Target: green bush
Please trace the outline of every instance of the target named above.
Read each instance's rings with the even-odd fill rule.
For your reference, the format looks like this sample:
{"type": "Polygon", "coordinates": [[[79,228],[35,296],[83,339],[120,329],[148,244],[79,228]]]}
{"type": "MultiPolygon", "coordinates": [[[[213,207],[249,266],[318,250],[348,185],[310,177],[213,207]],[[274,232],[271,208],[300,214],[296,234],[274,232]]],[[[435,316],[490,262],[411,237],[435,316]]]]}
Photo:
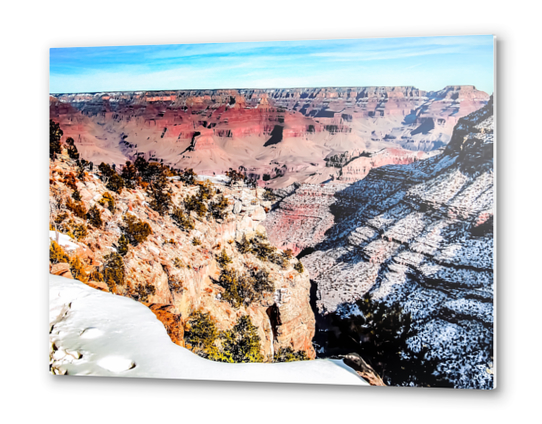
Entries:
{"type": "Polygon", "coordinates": [[[285,348],[281,348],[275,353],[274,358],[274,362],[287,362],[300,361],[309,360],[309,358],[304,351],[294,351],[290,346],[285,348]]]}
{"type": "Polygon", "coordinates": [[[195,237],[192,240],[192,244],[195,246],[200,246],[202,244],[199,238],[195,237]]]}
{"type": "Polygon", "coordinates": [[[294,268],[298,273],[302,274],[304,272],[304,268],[302,263],[300,262],[302,261],[298,261],[294,266],[294,268]]]}
{"type": "Polygon", "coordinates": [[[81,281],[85,283],[89,281],[89,277],[85,269],[84,263],[82,262],[78,256],[75,256],[70,259],[69,264],[70,271],[74,279],[81,281]]]}
{"type": "Polygon", "coordinates": [[[246,315],[239,318],[234,327],[230,330],[222,332],[220,336],[222,348],[220,362],[240,363],[263,362],[263,357],[260,351],[260,338],[257,332],[257,327],[253,325],[250,316],[246,315]]]}
{"type": "Polygon", "coordinates": [[[150,224],[141,220],[133,215],[128,214],[123,217],[123,225],[121,225],[121,229],[127,238],[130,244],[136,246],[141,243],[145,241],[150,234],[152,234],[152,230],[150,224]]]}
{"type": "Polygon", "coordinates": [[[68,145],[67,150],[68,155],[71,159],[78,160],[80,156],[76,147],[74,143],[74,139],[70,137],[69,136],[66,140],[66,144],[68,145]]]}
{"type": "Polygon", "coordinates": [[[230,178],[229,184],[230,186],[237,182],[244,181],[245,179],[245,175],[244,175],[239,171],[238,171],[231,168],[225,173],[227,175],[226,176],[230,178]]]}
{"type": "Polygon", "coordinates": [[[181,230],[189,232],[190,230],[195,229],[194,222],[187,213],[185,213],[182,209],[178,207],[174,207],[171,217],[174,222],[181,230]]]}
{"type": "Polygon", "coordinates": [[[71,197],[76,201],[81,201],[82,199],[81,195],[78,189],[75,189],[73,192],[71,197]]]}
{"type": "Polygon", "coordinates": [[[58,227],[59,230],[73,238],[79,241],[85,238],[88,234],[88,229],[84,223],[77,223],[72,219],[64,220],[58,227]]]}
{"type": "Polygon", "coordinates": [[[274,283],[270,280],[268,271],[262,270],[251,270],[247,273],[242,274],[229,268],[223,268],[216,283],[225,289],[222,294],[222,298],[236,308],[243,306],[248,307],[254,302],[260,301],[266,293],[271,293],[274,289],[274,283]]]}
{"type": "Polygon", "coordinates": [[[210,314],[206,312],[196,311],[189,316],[185,330],[185,343],[187,347],[200,356],[209,359],[216,360],[219,355],[219,350],[216,344],[219,334],[215,324],[210,314]]]}

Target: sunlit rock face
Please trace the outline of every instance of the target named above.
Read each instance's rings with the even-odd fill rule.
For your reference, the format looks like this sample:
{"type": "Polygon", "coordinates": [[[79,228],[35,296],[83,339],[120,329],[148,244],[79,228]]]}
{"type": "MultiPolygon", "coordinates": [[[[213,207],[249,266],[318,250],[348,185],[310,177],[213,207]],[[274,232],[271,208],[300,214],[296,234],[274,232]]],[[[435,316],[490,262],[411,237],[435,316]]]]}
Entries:
{"type": "MultiPolygon", "coordinates": [[[[432,152],[447,145],[454,126],[460,118],[486,104],[489,96],[471,86],[453,86],[434,92],[426,92],[413,87],[372,87],[235,90],[209,90],[150,92],[128,92],[85,94],[61,94],[50,97],[50,116],[63,127],[64,138],[72,137],[83,157],[91,161],[121,164],[138,156],[157,159],[180,168],[193,168],[200,174],[221,174],[230,168],[246,167],[248,173],[262,185],[276,188],[285,187],[296,182],[317,184],[334,181],[353,182],[369,170],[366,165],[343,172],[328,161],[337,155],[345,152],[351,159],[364,152],[373,153],[389,148],[420,152],[432,152]]],[[[402,160],[408,155],[401,152],[402,160]]]]}
{"type": "Polygon", "coordinates": [[[391,384],[437,385],[461,388],[493,389],[494,280],[493,276],[494,254],[493,221],[494,207],[493,182],[493,104],[491,100],[485,107],[458,121],[450,142],[442,154],[407,165],[395,165],[372,169],[364,179],[336,192],[332,204],[336,223],[329,228],[323,241],[313,247],[314,251],[301,259],[316,287],[316,306],[322,319],[326,319],[358,339],[358,347],[363,350],[366,331],[351,329],[358,325],[363,327],[366,314],[383,306],[385,310],[397,310],[409,320],[409,328],[402,333],[401,366],[411,367],[413,375],[419,370],[419,378],[410,381],[391,376],[391,384]]]}

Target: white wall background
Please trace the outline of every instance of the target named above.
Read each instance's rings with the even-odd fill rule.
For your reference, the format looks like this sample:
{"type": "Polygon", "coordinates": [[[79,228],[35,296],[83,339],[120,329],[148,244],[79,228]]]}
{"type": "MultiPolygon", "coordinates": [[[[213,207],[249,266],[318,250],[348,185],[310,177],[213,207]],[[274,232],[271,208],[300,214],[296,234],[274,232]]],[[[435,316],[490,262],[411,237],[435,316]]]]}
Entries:
{"type": "Polygon", "coordinates": [[[317,422],[344,421],[417,423],[432,420],[444,423],[508,420],[536,422],[539,399],[539,355],[540,266],[540,172],[541,165],[540,104],[539,14],[532,1],[505,2],[461,0],[445,3],[426,0],[366,2],[352,0],[317,2],[278,0],[268,2],[246,1],[191,1],[119,2],[99,0],[80,2],[73,1],[11,2],[2,5],[0,80],[1,206],[1,356],[2,378],[1,414],[3,422],[197,422],[317,422]],[[498,224],[499,388],[492,392],[387,388],[389,389],[131,380],[94,378],[55,378],[48,375],[47,280],[47,205],[48,47],[144,44],[435,35],[489,34],[498,35],[498,119],[499,131],[498,164],[499,199],[498,224]]]}

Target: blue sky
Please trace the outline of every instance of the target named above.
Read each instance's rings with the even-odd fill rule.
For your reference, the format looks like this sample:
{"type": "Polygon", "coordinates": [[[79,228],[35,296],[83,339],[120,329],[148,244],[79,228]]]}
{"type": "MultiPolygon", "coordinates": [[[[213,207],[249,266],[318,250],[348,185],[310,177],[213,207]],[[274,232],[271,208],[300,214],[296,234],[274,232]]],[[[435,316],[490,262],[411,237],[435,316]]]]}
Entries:
{"type": "Polygon", "coordinates": [[[56,48],[50,50],[50,93],[156,90],[240,88],[273,88],[339,86],[411,85],[424,90],[438,90],[447,85],[472,85],[491,94],[494,82],[493,61],[493,36],[489,35],[464,36],[350,39],[344,40],[315,40],[198,44],[56,48]]]}

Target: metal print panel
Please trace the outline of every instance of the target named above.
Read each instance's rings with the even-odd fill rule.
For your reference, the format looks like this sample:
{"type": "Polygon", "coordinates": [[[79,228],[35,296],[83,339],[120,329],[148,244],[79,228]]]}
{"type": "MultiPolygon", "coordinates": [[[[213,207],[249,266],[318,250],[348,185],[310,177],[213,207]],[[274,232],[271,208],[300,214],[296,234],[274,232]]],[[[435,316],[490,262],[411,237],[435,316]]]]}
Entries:
{"type": "Polygon", "coordinates": [[[55,48],[50,51],[50,370],[53,374],[361,385],[491,389],[495,388],[494,315],[494,36],[433,37],[79,48],[55,48]]]}

